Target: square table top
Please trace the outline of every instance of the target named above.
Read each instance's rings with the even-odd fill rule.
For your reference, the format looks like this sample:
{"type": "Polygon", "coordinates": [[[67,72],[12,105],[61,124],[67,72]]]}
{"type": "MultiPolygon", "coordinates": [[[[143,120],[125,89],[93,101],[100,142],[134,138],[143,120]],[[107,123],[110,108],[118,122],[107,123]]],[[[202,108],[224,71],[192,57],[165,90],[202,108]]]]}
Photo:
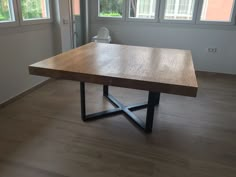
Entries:
{"type": "Polygon", "coordinates": [[[188,96],[196,97],[198,86],[193,63],[191,51],[184,50],[157,48],[143,47],[112,44],[94,43],[90,43],[80,47],[39,62],[29,66],[29,70],[31,74],[56,78],[81,81],[86,82],[123,87],[137,89],[188,96]]]}

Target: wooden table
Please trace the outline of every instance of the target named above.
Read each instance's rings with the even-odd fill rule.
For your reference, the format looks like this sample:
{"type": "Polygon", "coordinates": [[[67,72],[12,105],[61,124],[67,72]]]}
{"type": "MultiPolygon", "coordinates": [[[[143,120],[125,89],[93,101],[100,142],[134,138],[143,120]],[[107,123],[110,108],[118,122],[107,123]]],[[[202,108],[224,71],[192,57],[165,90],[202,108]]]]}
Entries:
{"type": "Polygon", "coordinates": [[[85,121],[95,120],[104,117],[122,113],[147,133],[151,133],[152,129],[154,110],[155,106],[159,104],[160,97],[160,93],[176,94],[186,96],[196,97],[198,87],[192,59],[191,51],[171,49],[153,48],[122,45],[95,43],[91,43],[50,58],[29,66],[29,70],[30,74],[56,78],[80,81],[81,103],[81,111],[82,119],[85,121]],[[86,115],[85,98],[85,82],[100,84],[104,85],[103,92],[104,96],[116,107],[114,109],[97,113],[86,115]],[[128,106],[124,105],[111,95],[109,93],[109,86],[115,86],[149,91],[148,102],[140,104],[128,106]],[[137,110],[147,108],[146,122],[142,121],[131,112],[137,110]]]}

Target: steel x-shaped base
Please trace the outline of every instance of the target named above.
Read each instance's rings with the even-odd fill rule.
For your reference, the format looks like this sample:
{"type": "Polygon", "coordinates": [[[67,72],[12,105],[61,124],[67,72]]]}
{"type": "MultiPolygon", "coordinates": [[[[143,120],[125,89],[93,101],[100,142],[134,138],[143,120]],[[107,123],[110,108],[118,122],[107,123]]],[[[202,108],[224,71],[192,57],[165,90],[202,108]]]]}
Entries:
{"type": "Polygon", "coordinates": [[[153,92],[149,92],[148,101],[148,103],[139,104],[128,106],[124,105],[111,95],[109,93],[109,87],[107,86],[103,86],[103,95],[116,107],[113,109],[96,113],[92,114],[86,115],[85,96],[85,83],[81,81],[80,85],[81,99],[81,110],[82,120],[85,121],[91,121],[110,116],[119,114],[123,114],[130,120],[147,133],[151,133],[152,131],[153,121],[155,106],[159,104],[160,98],[160,93],[153,92]],[[139,119],[132,111],[140,110],[146,108],[147,108],[146,123],[139,119]]]}

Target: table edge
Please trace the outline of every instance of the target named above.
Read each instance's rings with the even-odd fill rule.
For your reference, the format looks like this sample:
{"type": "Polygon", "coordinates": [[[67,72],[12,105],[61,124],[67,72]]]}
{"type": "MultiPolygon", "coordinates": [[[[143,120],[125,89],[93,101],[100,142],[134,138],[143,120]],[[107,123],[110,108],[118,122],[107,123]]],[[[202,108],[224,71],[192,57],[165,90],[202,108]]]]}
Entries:
{"type": "Polygon", "coordinates": [[[170,94],[180,95],[184,96],[195,97],[197,96],[198,86],[194,87],[195,86],[187,86],[170,84],[147,81],[144,81],[138,80],[123,78],[119,78],[108,76],[93,75],[91,74],[73,72],[67,71],[57,70],[45,68],[41,68],[30,65],[29,68],[29,73],[33,75],[35,75],[54,78],[57,79],[61,79],[79,81],[98,84],[128,88],[133,89],[144,90],[148,91],[165,93],[170,94]]]}

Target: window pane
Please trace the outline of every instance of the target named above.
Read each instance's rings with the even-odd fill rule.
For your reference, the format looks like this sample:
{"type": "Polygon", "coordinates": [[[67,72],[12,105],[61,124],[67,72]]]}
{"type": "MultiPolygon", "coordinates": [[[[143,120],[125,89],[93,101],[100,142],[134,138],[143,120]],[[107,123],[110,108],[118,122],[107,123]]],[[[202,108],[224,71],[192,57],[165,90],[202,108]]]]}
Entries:
{"type": "Polygon", "coordinates": [[[102,17],[122,17],[123,13],[123,5],[124,1],[122,0],[100,0],[99,3],[100,1],[99,8],[100,9],[99,16],[102,17]]]}
{"type": "Polygon", "coordinates": [[[129,3],[129,17],[132,18],[136,18],[151,19],[155,19],[156,4],[156,0],[130,0],[129,3]]]}
{"type": "Polygon", "coordinates": [[[193,18],[194,8],[195,4],[195,0],[166,0],[165,9],[164,19],[169,20],[192,20],[193,18]]]}
{"type": "Polygon", "coordinates": [[[14,21],[14,18],[13,5],[11,0],[0,0],[0,23],[3,22],[7,22],[14,21]]]}
{"type": "Polygon", "coordinates": [[[46,19],[50,18],[49,7],[49,1],[47,0],[21,0],[21,4],[23,20],[29,20],[42,19],[46,19]]]}
{"type": "Polygon", "coordinates": [[[80,0],[73,0],[73,15],[77,15],[80,16],[80,0]]]}
{"type": "Polygon", "coordinates": [[[204,0],[201,16],[201,21],[215,21],[230,22],[231,20],[234,4],[234,0],[204,0]]]}

